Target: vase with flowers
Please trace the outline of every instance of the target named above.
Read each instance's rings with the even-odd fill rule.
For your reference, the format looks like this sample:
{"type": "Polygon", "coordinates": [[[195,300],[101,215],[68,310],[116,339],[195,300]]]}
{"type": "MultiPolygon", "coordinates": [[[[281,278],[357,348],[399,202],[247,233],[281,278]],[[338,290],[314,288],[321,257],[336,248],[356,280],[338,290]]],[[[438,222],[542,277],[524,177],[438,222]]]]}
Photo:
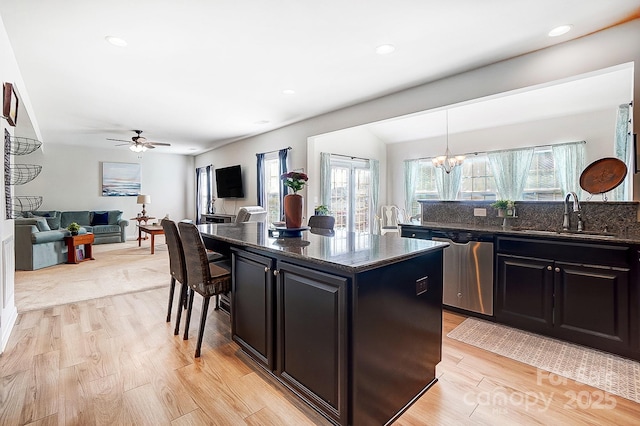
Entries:
{"type": "Polygon", "coordinates": [[[284,185],[293,190],[293,194],[289,194],[284,197],[284,209],[286,228],[301,228],[302,224],[303,206],[303,197],[296,193],[302,189],[308,180],[308,176],[304,173],[300,172],[289,172],[281,175],[284,185]]]}

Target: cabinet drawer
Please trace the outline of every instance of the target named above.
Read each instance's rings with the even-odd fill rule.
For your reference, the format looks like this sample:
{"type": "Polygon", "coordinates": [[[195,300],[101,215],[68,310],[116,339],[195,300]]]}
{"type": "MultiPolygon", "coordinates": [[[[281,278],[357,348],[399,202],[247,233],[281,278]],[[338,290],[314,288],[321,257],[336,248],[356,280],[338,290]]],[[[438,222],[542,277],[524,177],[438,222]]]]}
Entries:
{"type": "Polygon", "coordinates": [[[629,267],[630,261],[630,248],[626,246],[585,242],[571,242],[555,240],[544,241],[531,239],[512,237],[497,237],[496,249],[498,253],[515,255],[520,256],[544,258],[585,265],[604,265],[614,267],[629,267]]]}
{"type": "Polygon", "coordinates": [[[401,237],[413,238],[424,239],[431,240],[431,231],[426,229],[413,227],[401,226],[401,237]]]}

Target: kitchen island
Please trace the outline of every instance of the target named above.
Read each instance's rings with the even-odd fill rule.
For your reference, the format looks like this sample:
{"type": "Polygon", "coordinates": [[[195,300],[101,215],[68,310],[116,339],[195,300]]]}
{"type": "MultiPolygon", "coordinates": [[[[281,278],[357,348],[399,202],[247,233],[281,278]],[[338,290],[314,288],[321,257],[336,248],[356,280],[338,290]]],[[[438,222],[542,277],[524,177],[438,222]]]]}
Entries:
{"type": "Polygon", "coordinates": [[[441,358],[442,324],[442,253],[447,244],[392,235],[379,236],[337,232],[334,236],[317,235],[305,230],[299,238],[271,238],[264,223],[207,224],[198,226],[208,248],[231,254],[233,279],[231,305],[232,337],[245,352],[292,391],[334,423],[342,425],[384,424],[392,421],[436,381],[435,368],[441,358]]]}

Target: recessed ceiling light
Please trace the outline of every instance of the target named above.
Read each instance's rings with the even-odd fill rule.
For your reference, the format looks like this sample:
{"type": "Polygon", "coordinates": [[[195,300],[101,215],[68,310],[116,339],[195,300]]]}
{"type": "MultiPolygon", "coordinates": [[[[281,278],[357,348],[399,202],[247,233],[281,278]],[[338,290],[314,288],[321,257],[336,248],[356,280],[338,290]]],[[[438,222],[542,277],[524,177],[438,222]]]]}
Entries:
{"type": "Polygon", "coordinates": [[[376,49],[376,53],[380,55],[386,55],[391,53],[395,51],[395,46],[391,44],[385,44],[378,46],[376,49]]]}
{"type": "Polygon", "coordinates": [[[120,47],[126,47],[128,43],[123,39],[118,37],[112,36],[106,36],[105,39],[107,42],[115,46],[120,47]]]}
{"type": "Polygon", "coordinates": [[[271,121],[267,120],[260,120],[253,123],[259,125],[264,125],[269,123],[271,121]]]}
{"type": "Polygon", "coordinates": [[[281,92],[285,95],[294,95],[296,93],[295,90],[291,89],[285,89],[281,92]]]}
{"type": "Polygon", "coordinates": [[[553,37],[559,36],[565,34],[571,30],[572,29],[572,25],[561,25],[551,30],[548,34],[548,36],[553,37]]]}

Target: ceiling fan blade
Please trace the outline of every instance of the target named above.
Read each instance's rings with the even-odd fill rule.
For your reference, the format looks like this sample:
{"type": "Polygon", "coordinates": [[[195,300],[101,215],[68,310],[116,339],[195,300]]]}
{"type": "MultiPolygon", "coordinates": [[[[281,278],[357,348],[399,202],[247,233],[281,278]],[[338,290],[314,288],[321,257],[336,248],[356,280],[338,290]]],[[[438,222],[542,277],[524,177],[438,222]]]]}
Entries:
{"type": "Polygon", "coordinates": [[[148,142],[146,143],[158,146],[171,146],[171,144],[167,143],[152,142],[148,142]]]}
{"type": "Polygon", "coordinates": [[[128,142],[127,143],[115,144],[115,146],[120,146],[129,145],[132,143],[128,142]]]}
{"type": "Polygon", "coordinates": [[[155,149],[155,146],[151,144],[147,143],[145,143],[144,146],[145,148],[150,149],[155,149]]]}
{"type": "Polygon", "coordinates": [[[131,143],[130,141],[118,139],[106,138],[106,140],[115,141],[124,142],[131,143]]]}

